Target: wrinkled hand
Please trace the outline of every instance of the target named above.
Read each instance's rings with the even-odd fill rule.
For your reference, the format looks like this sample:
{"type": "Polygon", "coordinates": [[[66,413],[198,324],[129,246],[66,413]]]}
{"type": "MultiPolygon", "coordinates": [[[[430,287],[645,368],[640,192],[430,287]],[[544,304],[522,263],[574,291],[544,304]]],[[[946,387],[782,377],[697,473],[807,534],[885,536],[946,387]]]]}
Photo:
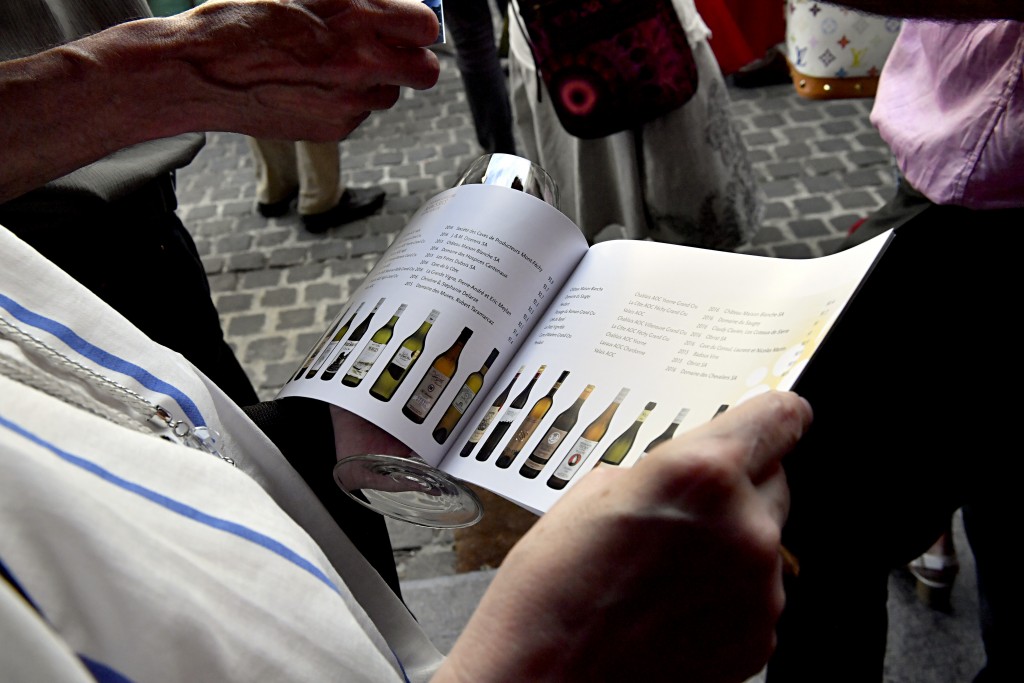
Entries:
{"type": "Polygon", "coordinates": [[[804,400],[791,393],[772,392],[754,398],[689,433],[665,443],[631,469],[600,466],[583,477],[512,549],[438,676],[438,680],[486,681],[545,680],[742,681],[762,669],[774,646],[774,627],[784,605],[779,538],[788,507],[788,491],[780,461],[809,427],[812,411],[804,400]]]}
{"type": "Polygon", "coordinates": [[[169,40],[186,40],[175,58],[185,63],[197,82],[190,84],[191,97],[200,99],[209,122],[205,129],[243,132],[258,137],[323,141],[341,140],[373,111],[389,108],[398,100],[400,85],[424,90],[436,82],[440,68],[435,55],[424,47],[433,43],[439,33],[435,13],[415,0],[212,0],[191,11],[168,19],[169,40]]]}

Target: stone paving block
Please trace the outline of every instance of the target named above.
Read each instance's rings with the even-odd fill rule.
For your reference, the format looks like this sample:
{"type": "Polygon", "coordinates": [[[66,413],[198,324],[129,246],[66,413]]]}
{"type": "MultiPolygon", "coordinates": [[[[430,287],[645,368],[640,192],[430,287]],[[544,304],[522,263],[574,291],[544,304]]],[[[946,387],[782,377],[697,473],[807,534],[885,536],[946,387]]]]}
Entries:
{"type": "Polygon", "coordinates": [[[837,193],[834,198],[837,203],[843,208],[848,210],[851,209],[863,208],[872,209],[878,207],[878,202],[875,196],[871,193],[866,191],[858,190],[859,191],[837,193]]]}
{"type": "Polygon", "coordinates": [[[761,184],[761,190],[765,197],[769,199],[791,197],[800,193],[796,181],[793,177],[785,180],[778,180],[767,182],[761,184]]]}
{"type": "Polygon", "coordinates": [[[763,219],[767,220],[788,218],[792,216],[792,211],[786,203],[782,202],[769,202],[764,205],[763,212],[763,219]]]}
{"type": "Polygon", "coordinates": [[[207,256],[202,256],[201,261],[205,274],[210,275],[222,272],[225,267],[225,260],[223,257],[207,256]]]}
{"type": "Polygon", "coordinates": [[[819,175],[846,171],[847,167],[840,157],[828,156],[830,157],[824,157],[808,159],[805,162],[806,167],[812,172],[819,175]]]}
{"type": "Polygon", "coordinates": [[[283,330],[308,327],[316,321],[315,310],[311,308],[301,308],[303,309],[283,310],[278,313],[275,330],[283,330]]]}
{"type": "Polygon", "coordinates": [[[320,279],[325,274],[325,265],[318,263],[307,263],[300,266],[290,268],[285,270],[285,282],[290,284],[308,282],[320,279]]]}
{"type": "Polygon", "coordinates": [[[240,281],[242,289],[259,289],[279,286],[281,279],[282,271],[276,270],[261,270],[242,273],[240,281]]]}
{"type": "Polygon", "coordinates": [[[272,308],[294,305],[298,299],[298,294],[295,288],[281,287],[263,291],[259,303],[262,306],[272,308]]]}
{"type": "Polygon", "coordinates": [[[845,135],[852,133],[858,129],[857,123],[852,120],[844,119],[823,123],[821,126],[822,131],[828,135],[832,136],[845,135]]]}
{"type": "Polygon", "coordinates": [[[208,282],[213,292],[220,292],[235,291],[238,286],[238,276],[234,273],[219,273],[217,274],[208,274],[208,282]]]}
{"type": "Polygon", "coordinates": [[[255,340],[251,341],[245,349],[243,357],[246,362],[259,361],[279,361],[284,358],[287,344],[286,338],[279,336],[255,340]]]}
{"type": "Polygon", "coordinates": [[[299,247],[282,247],[273,249],[269,255],[268,266],[275,268],[300,265],[307,261],[308,249],[303,246],[299,247]]]}
{"type": "Polygon", "coordinates": [[[764,130],[774,130],[784,127],[786,122],[781,114],[761,114],[750,118],[750,123],[754,128],[764,130]]]}
{"type": "Polygon", "coordinates": [[[337,301],[342,295],[342,289],[340,285],[336,283],[326,282],[321,282],[308,285],[304,288],[303,295],[303,300],[307,302],[332,301],[337,301]]]}
{"type": "Polygon", "coordinates": [[[818,219],[802,219],[789,221],[789,226],[795,236],[802,239],[832,235],[832,231],[828,225],[822,220],[818,219]]]}
{"type": "Polygon", "coordinates": [[[843,138],[830,138],[826,139],[820,139],[810,142],[816,149],[819,154],[839,154],[843,152],[849,151],[852,147],[849,141],[843,138]]]}
{"type": "Polygon", "coordinates": [[[799,159],[807,158],[811,154],[811,150],[808,144],[804,143],[795,143],[791,144],[777,146],[775,152],[780,160],[799,159]]]}
{"type": "Polygon", "coordinates": [[[803,174],[803,163],[796,161],[781,162],[766,164],[764,169],[768,176],[774,180],[780,180],[792,178],[799,176],[803,174]]]}
{"type": "Polygon", "coordinates": [[[279,246],[286,242],[292,235],[294,231],[291,227],[278,228],[278,227],[265,226],[262,230],[256,234],[253,246],[257,248],[269,248],[279,246]]]}
{"type": "Polygon", "coordinates": [[[876,149],[869,149],[867,150],[853,151],[846,155],[846,158],[858,166],[864,167],[890,164],[891,156],[887,151],[876,149]]]}
{"type": "Polygon", "coordinates": [[[825,118],[824,112],[819,108],[794,108],[787,111],[787,114],[791,120],[795,122],[806,123],[821,121],[825,118]]]}
{"type": "MultiPolygon", "coordinates": [[[[845,185],[841,180],[841,175],[834,173],[827,174],[801,177],[799,180],[809,194],[824,194],[829,195],[839,191],[845,189],[845,185]]],[[[815,169],[816,173],[822,171],[815,169]]]]}
{"type": "Polygon", "coordinates": [[[250,310],[253,305],[253,295],[244,293],[232,293],[222,295],[216,298],[215,302],[217,310],[222,314],[231,313],[250,310]]]}
{"type": "Polygon", "coordinates": [[[221,254],[245,251],[251,248],[252,242],[252,236],[249,234],[242,233],[229,235],[212,241],[217,253],[221,254]]]}
{"type": "Polygon", "coordinates": [[[755,234],[751,240],[751,244],[755,246],[762,244],[780,242],[784,240],[784,236],[777,227],[769,226],[764,226],[755,234]]]}
{"type": "Polygon", "coordinates": [[[811,197],[794,199],[793,204],[796,215],[811,215],[829,213],[833,208],[833,204],[830,200],[823,196],[813,196],[811,197]]]}
{"type": "Polygon", "coordinates": [[[869,215],[872,211],[867,211],[863,213],[855,213],[836,216],[830,219],[829,224],[833,231],[845,236],[849,231],[852,226],[869,215]]]}
{"type": "Polygon", "coordinates": [[[888,184],[888,177],[879,169],[863,169],[847,174],[846,181],[849,186],[861,188],[879,186],[888,184]]]}
{"type": "Polygon", "coordinates": [[[255,314],[241,315],[230,318],[226,331],[227,334],[232,336],[241,337],[252,335],[262,332],[266,323],[266,315],[262,313],[253,313],[255,314]]]}
{"type": "Polygon", "coordinates": [[[780,258],[802,259],[813,258],[820,256],[820,252],[814,249],[810,244],[803,242],[792,242],[779,245],[774,250],[774,256],[780,258]]]}
{"type": "Polygon", "coordinates": [[[814,126],[788,126],[778,131],[782,137],[792,143],[805,143],[817,138],[820,136],[818,128],[814,126]]]}
{"type": "Polygon", "coordinates": [[[236,216],[249,215],[254,211],[254,207],[252,203],[247,201],[228,201],[220,204],[220,210],[222,215],[229,216],[236,216]]]}

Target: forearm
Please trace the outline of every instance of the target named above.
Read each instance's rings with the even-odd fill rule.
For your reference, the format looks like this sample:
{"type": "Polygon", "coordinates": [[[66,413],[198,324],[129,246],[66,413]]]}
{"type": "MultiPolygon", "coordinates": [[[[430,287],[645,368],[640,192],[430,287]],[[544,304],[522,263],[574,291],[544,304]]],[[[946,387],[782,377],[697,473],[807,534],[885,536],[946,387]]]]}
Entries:
{"type": "MultiPolygon", "coordinates": [[[[0,63],[0,148],[4,149],[5,163],[0,166],[0,203],[12,198],[129,145],[185,131],[174,108],[174,63],[159,58],[160,47],[142,45],[135,30],[122,25],[76,42],[61,46],[31,57],[0,63]]],[[[146,24],[145,35],[159,33],[165,20],[158,19],[132,23],[146,24]]]]}
{"type": "Polygon", "coordinates": [[[842,5],[885,16],[959,20],[1009,19],[1024,20],[1024,3],[1002,0],[831,0],[829,4],[842,5]]]}

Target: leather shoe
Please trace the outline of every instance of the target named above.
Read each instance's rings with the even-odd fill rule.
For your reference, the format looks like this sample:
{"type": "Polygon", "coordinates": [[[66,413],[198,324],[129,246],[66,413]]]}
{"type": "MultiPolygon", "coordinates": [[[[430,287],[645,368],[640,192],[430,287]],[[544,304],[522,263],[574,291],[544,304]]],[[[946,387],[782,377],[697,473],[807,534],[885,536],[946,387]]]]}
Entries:
{"type": "Polygon", "coordinates": [[[385,197],[385,191],[377,186],[362,188],[349,187],[345,189],[338,203],[330,209],[322,213],[302,215],[301,219],[306,229],[313,233],[322,233],[332,227],[338,226],[373,214],[383,206],[385,197]]]}
{"type": "Polygon", "coordinates": [[[291,203],[298,197],[298,189],[295,189],[284,198],[276,202],[267,203],[257,202],[257,210],[259,214],[266,218],[279,217],[288,213],[291,207],[291,203]]]}

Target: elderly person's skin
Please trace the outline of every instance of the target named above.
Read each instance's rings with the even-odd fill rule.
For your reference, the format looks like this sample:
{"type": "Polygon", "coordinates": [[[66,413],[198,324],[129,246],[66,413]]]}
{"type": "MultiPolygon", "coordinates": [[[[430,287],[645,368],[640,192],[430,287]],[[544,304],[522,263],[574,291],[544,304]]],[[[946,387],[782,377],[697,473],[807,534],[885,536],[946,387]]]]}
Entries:
{"type": "MultiPolygon", "coordinates": [[[[788,509],[788,491],[780,462],[810,426],[812,413],[807,401],[789,392],[771,392],[747,401],[702,426],[665,443],[632,468],[598,467],[584,476],[512,549],[435,680],[480,683],[490,681],[580,681],[603,680],[742,681],[762,669],[774,647],[774,628],[784,604],[780,534],[788,509]]],[[[361,452],[409,453],[398,441],[350,413],[335,409],[335,425],[340,456],[361,452]]]]}
{"type": "Polygon", "coordinates": [[[400,86],[424,90],[434,85],[440,72],[436,56],[428,49],[439,33],[435,13],[416,0],[211,0],[195,9],[175,16],[128,22],[26,58],[0,62],[0,149],[4,150],[4,164],[0,166],[0,203],[132,144],[187,132],[230,131],[263,138],[327,141],[342,140],[373,111],[390,108],[398,99],[400,86]]]}

